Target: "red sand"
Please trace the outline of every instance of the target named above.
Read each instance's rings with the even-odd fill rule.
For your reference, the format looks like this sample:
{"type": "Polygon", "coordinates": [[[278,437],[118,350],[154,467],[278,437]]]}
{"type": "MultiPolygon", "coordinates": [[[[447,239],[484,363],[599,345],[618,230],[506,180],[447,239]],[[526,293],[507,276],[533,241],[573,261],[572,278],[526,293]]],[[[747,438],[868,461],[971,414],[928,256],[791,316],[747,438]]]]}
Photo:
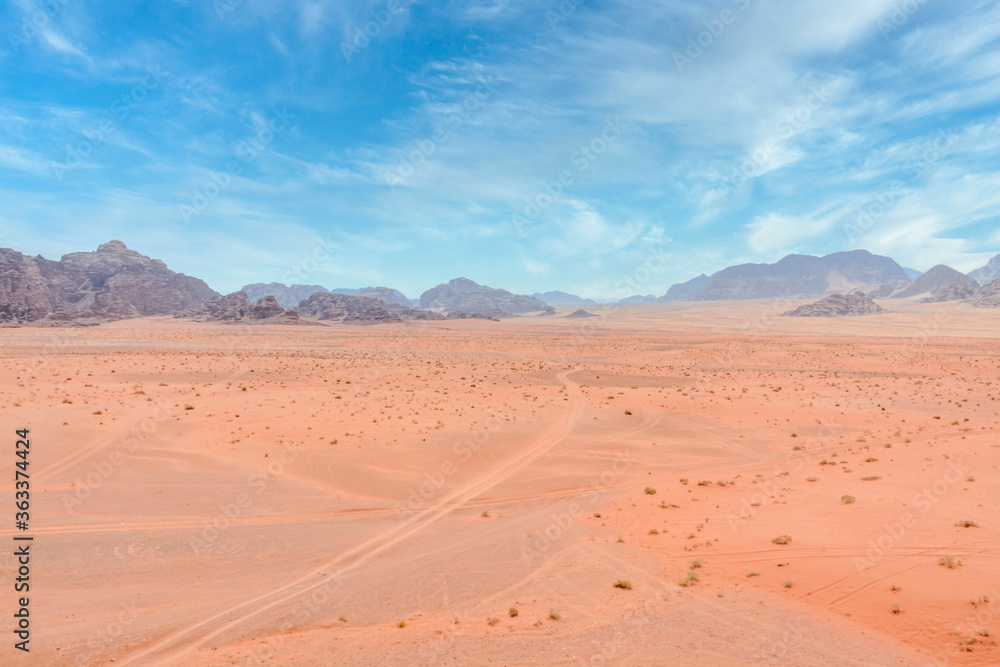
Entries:
{"type": "MultiPolygon", "coordinates": [[[[776,318],[797,303],[745,302],[618,307],[585,321],[548,317],[358,327],[231,327],[153,318],[73,330],[5,329],[0,340],[2,430],[11,438],[3,477],[13,479],[13,430],[31,427],[33,507],[32,653],[14,664],[53,665],[407,664],[1000,665],[1000,525],[997,518],[1000,452],[1000,313],[942,304],[894,304],[895,313],[846,320],[776,318]],[[692,570],[698,581],[679,586],[692,570]]],[[[2,563],[9,578],[17,566],[11,553],[2,563]]]]}

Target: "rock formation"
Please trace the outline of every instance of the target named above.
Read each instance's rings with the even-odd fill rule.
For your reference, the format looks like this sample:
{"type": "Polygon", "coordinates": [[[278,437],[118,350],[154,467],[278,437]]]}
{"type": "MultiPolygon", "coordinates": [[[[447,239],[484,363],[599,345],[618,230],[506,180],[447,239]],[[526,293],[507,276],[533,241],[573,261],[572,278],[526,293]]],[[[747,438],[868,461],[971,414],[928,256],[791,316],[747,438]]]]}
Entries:
{"type": "Polygon", "coordinates": [[[971,300],[971,304],[976,307],[985,308],[1000,308],[1000,279],[996,279],[981,288],[971,300]]]}
{"type": "Polygon", "coordinates": [[[858,316],[886,312],[863,292],[855,292],[849,295],[835,294],[826,297],[814,303],[805,305],[783,314],[784,316],[801,317],[831,317],[858,316]]]}
{"type": "Polygon", "coordinates": [[[978,269],[969,272],[968,276],[977,282],[979,285],[984,286],[995,280],[1000,279],[1000,253],[989,260],[986,265],[978,269]]]}
{"type": "Polygon", "coordinates": [[[371,297],[326,293],[315,293],[308,298],[300,302],[297,309],[300,317],[318,320],[370,324],[402,321],[399,316],[388,312],[384,303],[377,299],[371,297]]]}
{"type": "Polygon", "coordinates": [[[153,315],[177,314],[202,305],[219,295],[200,280],[171,271],[162,261],[150,258],[127,248],[121,241],[110,241],[93,252],[68,253],[58,262],[38,257],[29,257],[10,249],[0,249],[0,322],[32,322],[46,319],[63,322],[82,320],[103,321],[153,315]]]}
{"type": "Polygon", "coordinates": [[[423,293],[420,298],[420,308],[440,308],[446,311],[483,312],[495,311],[516,314],[520,313],[545,310],[547,303],[526,295],[514,294],[506,290],[487,287],[465,278],[457,278],[447,283],[439,285],[423,293]]]}
{"type": "Polygon", "coordinates": [[[583,318],[596,317],[596,315],[587,311],[583,309],[579,309],[566,316],[568,318],[583,318]]]}

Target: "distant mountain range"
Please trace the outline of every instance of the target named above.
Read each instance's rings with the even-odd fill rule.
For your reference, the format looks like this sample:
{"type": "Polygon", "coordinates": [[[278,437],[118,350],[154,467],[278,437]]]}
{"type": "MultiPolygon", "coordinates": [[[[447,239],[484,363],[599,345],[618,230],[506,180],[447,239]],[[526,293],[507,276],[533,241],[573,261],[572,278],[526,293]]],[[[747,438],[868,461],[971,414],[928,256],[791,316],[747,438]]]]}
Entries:
{"type": "Polygon", "coordinates": [[[543,293],[534,292],[531,296],[552,306],[567,305],[596,304],[594,300],[587,298],[582,298],[576,295],[560,291],[550,291],[543,293]]]}
{"type": "MultiPolygon", "coordinates": [[[[201,280],[171,271],[164,263],[129,249],[120,241],[109,241],[95,251],[65,254],[59,262],[24,255],[12,249],[0,249],[0,324],[40,323],[58,325],[83,324],[150,315],[179,315],[207,321],[297,323],[300,318],[315,325],[317,320],[372,322],[473,318],[499,319],[525,313],[555,314],[548,300],[555,305],[586,305],[595,301],[560,291],[524,295],[482,285],[466,278],[457,278],[423,292],[417,304],[398,290],[386,287],[344,288],[328,290],[319,285],[248,284],[242,291],[222,297],[201,280]]],[[[825,297],[834,294],[867,293],[868,297],[883,299],[921,298],[925,301],[966,301],[978,307],[1000,307],[1000,254],[968,276],[941,264],[922,274],[902,267],[891,259],[858,250],[824,256],[790,255],[773,264],[742,264],[672,286],[659,300],[650,295],[627,297],[618,303],[639,304],[655,301],[825,297]]],[[[802,312],[817,313],[841,309],[865,312],[868,303],[841,299],[818,303],[802,312]]]]}

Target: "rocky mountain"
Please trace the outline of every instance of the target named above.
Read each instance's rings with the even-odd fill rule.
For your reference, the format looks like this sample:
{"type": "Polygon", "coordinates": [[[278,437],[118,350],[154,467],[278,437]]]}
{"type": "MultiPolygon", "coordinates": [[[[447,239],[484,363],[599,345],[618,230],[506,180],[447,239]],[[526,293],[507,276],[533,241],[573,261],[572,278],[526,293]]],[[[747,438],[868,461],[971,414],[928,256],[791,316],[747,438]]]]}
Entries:
{"type": "Polygon", "coordinates": [[[774,264],[745,264],[726,268],[712,276],[710,281],[696,296],[696,300],[721,300],[819,296],[837,291],[842,292],[882,284],[894,285],[906,282],[908,278],[903,268],[890,258],[874,255],[862,249],[819,257],[804,255],[789,255],[774,264]]]}
{"type": "Polygon", "coordinates": [[[515,294],[505,290],[480,285],[466,278],[456,278],[447,283],[441,284],[423,293],[420,298],[420,308],[439,308],[449,311],[481,312],[498,311],[515,314],[544,310],[547,304],[539,299],[525,295],[515,294]]]}
{"type": "Polygon", "coordinates": [[[985,286],[995,280],[1000,279],[1000,254],[999,254],[990,259],[987,265],[972,271],[967,275],[981,285],[985,286]]]}
{"type": "Polygon", "coordinates": [[[676,284],[670,287],[665,295],[659,298],[660,301],[692,300],[711,282],[711,278],[704,273],[684,283],[676,284]]]}
{"type": "Polygon", "coordinates": [[[530,296],[553,306],[563,305],[596,304],[594,300],[587,298],[582,298],[576,295],[560,291],[551,291],[543,293],[535,293],[530,296]]]}
{"type": "Polygon", "coordinates": [[[316,319],[316,320],[358,323],[375,323],[398,322],[402,321],[399,315],[389,313],[384,302],[373,297],[327,293],[315,293],[299,303],[297,310],[300,317],[316,319]]]}
{"type": "Polygon", "coordinates": [[[801,306],[783,314],[784,316],[799,317],[831,317],[858,316],[886,312],[863,292],[855,292],[847,295],[839,294],[832,294],[814,303],[801,306]]]}
{"type": "Polygon", "coordinates": [[[277,302],[282,308],[291,309],[295,308],[299,302],[315,293],[328,291],[325,287],[318,285],[308,285],[294,284],[290,286],[275,282],[270,283],[257,283],[245,285],[242,289],[253,304],[265,296],[272,296],[276,298],[277,302]]]}
{"type": "Polygon", "coordinates": [[[565,317],[570,318],[583,318],[596,317],[596,315],[587,311],[583,309],[579,309],[571,313],[565,317]]]}
{"type": "Polygon", "coordinates": [[[971,300],[971,304],[976,307],[987,308],[1000,308],[1000,279],[996,279],[981,288],[971,300]]]}
{"type": "Polygon", "coordinates": [[[906,273],[909,280],[913,280],[920,276],[923,272],[916,270],[911,268],[903,267],[906,273]]]}
{"type": "Polygon", "coordinates": [[[888,298],[907,298],[925,294],[929,294],[936,297],[939,293],[955,284],[964,284],[973,288],[978,288],[978,283],[971,278],[945,265],[937,265],[915,279],[888,294],[888,298]]]}
{"type": "Polygon", "coordinates": [[[121,241],[113,240],[98,247],[95,252],[80,252],[64,255],[58,263],[39,256],[29,257],[10,249],[0,249],[0,322],[32,322],[47,319],[66,323],[77,320],[101,321],[153,315],[176,314],[202,305],[219,295],[200,280],[172,271],[160,260],[152,259],[126,247],[121,241]]]}
{"type": "Polygon", "coordinates": [[[212,299],[201,308],[191,313],[190,317],[198,321],[209,322],[244,323],[299,323],[298,314],[293,310],[286,310],[279,305],[276,297],[269,295],[261,298],[253,305],[244,291],[239,291],[212,299]]]}

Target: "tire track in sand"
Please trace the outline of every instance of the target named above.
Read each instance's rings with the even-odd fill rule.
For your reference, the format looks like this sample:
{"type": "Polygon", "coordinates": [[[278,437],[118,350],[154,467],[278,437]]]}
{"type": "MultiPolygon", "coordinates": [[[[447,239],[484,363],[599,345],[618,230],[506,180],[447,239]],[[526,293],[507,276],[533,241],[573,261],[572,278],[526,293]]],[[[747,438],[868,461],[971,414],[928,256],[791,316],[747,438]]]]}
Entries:
{"type": "Polygon", "coordinates": [[[566,387],[571,399],[567,411],[534,445],[483,478],[452,492],[435,504],[403,523],[322,564],[291,582],[273,590],[240,603],[196,623],[175,631],[164,638],[127,656],[121,664],[185,664],[184,659],[206,642],[224,633],[237,628],[251,618],[304,594],[331,581],[322,574],[336,567],[334,578],[359,567],[381,553],[463,506],[473,498],[517,472],[550,450],[570,433],[582,414],[585,401],[579,385],[568,378],[573,371],[568,370],[557,374],[558,378],[566,387]]]}

